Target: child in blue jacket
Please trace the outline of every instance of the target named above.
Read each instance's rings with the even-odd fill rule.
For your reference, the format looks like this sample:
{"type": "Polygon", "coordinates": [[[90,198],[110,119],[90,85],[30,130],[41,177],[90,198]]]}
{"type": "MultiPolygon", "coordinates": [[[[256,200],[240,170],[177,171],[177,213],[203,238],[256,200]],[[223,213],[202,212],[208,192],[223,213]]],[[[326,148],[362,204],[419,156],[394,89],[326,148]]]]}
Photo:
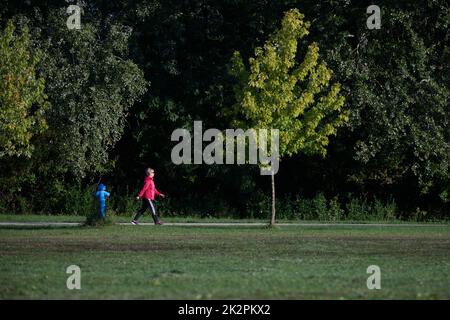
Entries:
{"type": "Polygon", "coordinates": [[[95,197],[99,200],[99,208],[98,210],[99,218],[104,219],[106,214],[106,200],[110,197],[110,193],[106,191],[106,187],[104,184],[100,184],[98,187],[98,191],[95,193],[95,197]]]}

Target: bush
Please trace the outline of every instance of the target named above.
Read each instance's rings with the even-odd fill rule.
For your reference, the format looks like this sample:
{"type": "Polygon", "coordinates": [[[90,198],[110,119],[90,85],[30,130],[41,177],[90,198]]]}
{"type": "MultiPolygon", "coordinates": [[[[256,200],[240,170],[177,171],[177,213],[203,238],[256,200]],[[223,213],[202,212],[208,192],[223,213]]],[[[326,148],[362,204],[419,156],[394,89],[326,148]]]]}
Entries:
{"type": "Polygon", "coordinates": [[[345,211],[342,209],[337,197],[335,197],[329,201],[328,215],[327,219],[330,221],[339,221],[345,219],[344,214],[345,211]]]}
{"type": "Polygon", "coordinates": [[[414,221],[418,222],[422,222],[427,220],[427,211],[423,210],[422,210],[418,207],[417,206],[415,213],[414,211],[413,217],[412,217],[414,221]]]}
{"type": "Polygon", "coordinates": [[[114,225],[115,221],[113,212],[107,209],[105,216],[105,218],[99,218],[97,210],[94,212],[92,212],[86,216],[86,220],[84,224],[84,226],[90,226],[99,227],[103,226],[114,225]]]}
{"type": "Polygon", "coordinates": [[[322,193],[318,193],[314,199],[312,201],[312,208],[314,216],[317,217],[318,220],[322,221],[326,221],[328,216],[327,211],[327,201],[325,197],[322,193]]]}
{"type": "Polygon", "coordinates": [[[87,216],[95,207],[94,188],[81,189],[81,187],[75,187],[69,189],[65,192],[63,196],[63,200],[61,206],[62,213],[66,214],[70,214],[83,216],[87,216]]]}
{"type": "Polygon", "coordinates": [[[295,205],[296,211],[296,218],[303,220],[310,220],[314,219],[312,207],[312,202],[310,199],[302,198],[298,198],[295,205]]]}
{"type": "Polygon", "coordinates": [[[392,198],[386,205],[384,219],[389,220],[394,220],[397,218],[398,212],[397,206],[394,200],[392,198]]]}
{"type": "Polygon", "coordinates": [[[271,195],[266,194],[260,191],[258,191],[251,197],[246,206],[246,212],[250,219],[254,218],[259,219],[269,219],[270,214],[271,210],[271,195]]]}
{"type": "MultiPolygon", "coordinates": [[[[0,196],[0,214],[6,214],[10,213],[9,207],[6,201],[4,201],[0,196]]],[[[14,211],[13,213],[15,213],[14,211]]]]}
{"type": "Polygon", "coordinates": [[[358,198],[351,198],[349,202],[348,202],[346,206],[347,214],[347,219],[352,220],[360,221],[364,220],[368,220],[370,215],[370,207],[367,203],[366,200],[358,198]]]}
{"type": "MultiPolygon", "coordinates": [[[[287,195],[285,196],[284,197],[280,199],[276,199],[276,217],[279,219],[293,219],[295,216],[294,211],[295,213],[295,201],[291,199],[291,197],[287,195]]],[[[269,206],[267,210],[271,213],[271,197],[270,200],[269,206]]]]}
{"type": "Polygon", "coordinates": [[[29,198],[22,196],[17,196],[16,199],[16,213],[21,214],[30,214],[33,210],[32,203],[29,198]]]}
{"type": "Polygon", "coordinates": [[[371,217],[377,220],[388,221],[396,219],[397,209],[395,202],[392,200],[388,201],[388,203],[384,204],[379,200],[377,199],[376,198],[372,205],[371,212],[371,217]]]}
{"type": "Polygon", "coordinates": [[[116,195],[112,192],[109,201],[110,210],[116,215],[125,216],[130,216],[135,213],[138,208],[141,204],[141,202],[136,200],[135,196],[131,195],[116,195]]]}

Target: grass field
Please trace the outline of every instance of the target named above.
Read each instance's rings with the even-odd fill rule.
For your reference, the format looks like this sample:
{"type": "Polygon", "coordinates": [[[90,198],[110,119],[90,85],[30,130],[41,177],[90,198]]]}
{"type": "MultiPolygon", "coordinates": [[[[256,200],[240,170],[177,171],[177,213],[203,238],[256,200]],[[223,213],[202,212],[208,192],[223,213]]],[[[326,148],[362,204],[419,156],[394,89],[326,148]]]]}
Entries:
{"type": "MultiPolygon", "coordinates": [[[[85,216],[73,215],[29,215],[0,214],[0,222],[71,222],[83,222],[87,219],[85,216]]],[[[203,218],[196,216],[172,216],[168,217],[164,216],[161,218],[165,222],[181,222],[185,223],[192,222],[197,222],[206,223],[210,222],[215,223],[231,223],[235,222],[240,223],[269,223],[269,216],[267,220],[255,219],[243,219],[219,217],[203,218]]],[[[394,220],[386,221],[372,220],[350,220],[332,221],[307,220],[277,219],[277,223],[295,223],[310,224],[321,223],[346,224],[350,223],[365,224],[379,223],[398,224],[416,224],[416,221],[394,220]]],[[[113,221],[121,223],[130,222],[131,218],[131,215],[121,215],[113,217],[113,221]]],[[[443,224],[450,226],[450,220],[435,220],[437,221],[427,222],[428,225],[443,224]]],[[[152,222],[151,217],[147,214],[141,218],[140,222],[152,222]]]]}
{"type": "Polygon", "coordinates": [[[192,227],[170,226],[129,226],[97,228],[75,227],[64,228],[38,227],[0,227],[0,298],[5,299],[235,299],[450,299],[450,226],[400,227],[360,227],[354,226],[310,227],[288,226],[271,229],[259,227],[192,227]],[[381,290],[369,290],[365,284],[369,275],[365,272],[370,264],[381,267],[381,290]],[[81,290],[68,290],[66,268],[70,265],[78,265],[81,269],[81,290]]]}

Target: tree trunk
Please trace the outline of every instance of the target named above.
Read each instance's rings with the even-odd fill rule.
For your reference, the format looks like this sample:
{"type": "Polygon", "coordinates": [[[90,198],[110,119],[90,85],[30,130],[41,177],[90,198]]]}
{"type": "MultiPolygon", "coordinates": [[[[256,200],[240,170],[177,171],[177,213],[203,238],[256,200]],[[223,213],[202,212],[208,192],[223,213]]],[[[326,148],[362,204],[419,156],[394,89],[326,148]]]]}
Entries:
{"type": "Polygon", "coordinates": [[[275,224],[275,185],[274,172],[272,171],[271,179],[272,191],[272,212],[270,226],[274,226],[275,224]]]}

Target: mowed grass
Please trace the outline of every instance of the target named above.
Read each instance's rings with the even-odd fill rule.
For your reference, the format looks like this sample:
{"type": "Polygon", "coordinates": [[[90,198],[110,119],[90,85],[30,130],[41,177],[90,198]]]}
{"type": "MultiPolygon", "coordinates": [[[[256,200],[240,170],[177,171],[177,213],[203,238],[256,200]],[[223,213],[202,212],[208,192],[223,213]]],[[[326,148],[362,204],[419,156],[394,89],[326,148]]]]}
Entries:
{"type": "MultiPolygon", "coordinates": [[[[0,214],[0,223],[13,222],[75,222],[82,223],[87,220],[85,216],[75,215],[47,215],[25,214],[0,214]]],[[[175,223],[193,223],[197,222],[206,223],[267,223],[271,220],[269,216],[265,219],[255,219],[246,218],[248,219],[225,217],[211,217],[189,216],[163,216],[161,217],[164,222],[175,223]]],[[[400,224],[404,225],[422,223],[410,220],[391,220],[387,221],[371,220],[354,220],[326,221],[312,220],[290,219],[277,219],[277,223],[294,223],[310,224],[321,223],[344,224],[352,223],[359,224],[400,224]]],[[[126,223],[131,221],[132,215],[121,214],[112,217],[113,221],[117,223],[126,223]]],[[[444,224],[450,226],[450,220],[438,220],[431,222],[425,222],[429,225],[437,224],[442,225],[444,224]]],[[[148,213],[141,217],[140,222],[153,222],[149,214],[148,213]]]]}
{"type": "Polygon", "coordinates": [[[5,299],[266,299],[450,299],[450,226],[410,227],[361,227],[353,226],[317,227],[288,226],[271,229],[259,227],[116,226],[100,228],[74,227],[65,228],[13,227],[0,227],[0,298],[5,299]],[[81,269],[81,290],[68,290],[66,268],[71,265],[78,265],[81,269]],[[367,289],[367,267],[375,264],[381,268],[381,290],[367,289]]]}

